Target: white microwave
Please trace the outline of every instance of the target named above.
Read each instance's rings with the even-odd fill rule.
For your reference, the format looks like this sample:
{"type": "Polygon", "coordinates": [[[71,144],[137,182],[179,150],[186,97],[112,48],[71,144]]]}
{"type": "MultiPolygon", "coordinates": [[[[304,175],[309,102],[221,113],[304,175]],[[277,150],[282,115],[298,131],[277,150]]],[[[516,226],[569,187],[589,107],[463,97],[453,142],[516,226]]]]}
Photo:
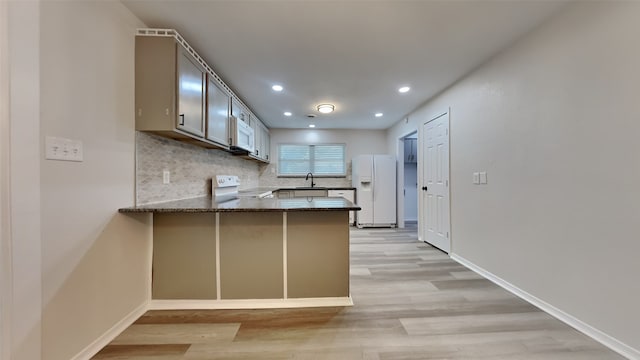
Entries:
{"type": "Polygon", "coordinates": [[[254,130],[246,123],[238,118],[231,116],[230,127],[231,138],[230,139],[230,144],[231,150],[242,151],[246,151],[250,153],[254,152],[255,148],[254,130]]]}

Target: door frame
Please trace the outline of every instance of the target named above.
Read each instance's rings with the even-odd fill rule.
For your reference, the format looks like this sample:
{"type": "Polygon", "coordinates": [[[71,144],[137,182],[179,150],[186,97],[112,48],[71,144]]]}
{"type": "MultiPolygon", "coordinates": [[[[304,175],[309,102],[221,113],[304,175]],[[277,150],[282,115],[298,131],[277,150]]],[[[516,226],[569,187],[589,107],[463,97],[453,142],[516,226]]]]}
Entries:
{"type": "Polygon", "coordinates": [[[397,212],[396,216],[397,220],[397,228],[405,228],[404,211],[404,145],[404,141],[407,136],[420,132],[417,128],[412,130],[407,130],[397,137],[396,144],[397,163],[396,182],[397,186],[396,187],[397,192],[396,197],[396,208],[397,212]]]}
{"type": "MultiPolygon", "coordinates": [[[[424,149],[424,144],[426,137],[424,131],[424,125],[429,123],[446,115],[447,127],[449,129],[448,138],[448,147],[447,151],[448,161],[448,165],[447,170],[449,183],[447,187],[448,206],[446,226],[445,226],[449,234],[449,255],[453,254],[453,235],[451,229],[451,133],[450,129],[451,121],[451,108],[447,106],[446,110],[442,110],[438,112],[433,113],[433,115],[429,116],[427,121],[421,122],[418,134],[418,147],[422,153],[424,149]]],[[[419,198],[418,213],[418,239],[426,243],[426,239],[424,235],[425,231],[425,219],[426,205],[423,200],[422,194],[419,198]]],[[[426,156],[423,153],[418,160],[418,177],[420,185],[425,183],[423,176],[426,156]]]]}

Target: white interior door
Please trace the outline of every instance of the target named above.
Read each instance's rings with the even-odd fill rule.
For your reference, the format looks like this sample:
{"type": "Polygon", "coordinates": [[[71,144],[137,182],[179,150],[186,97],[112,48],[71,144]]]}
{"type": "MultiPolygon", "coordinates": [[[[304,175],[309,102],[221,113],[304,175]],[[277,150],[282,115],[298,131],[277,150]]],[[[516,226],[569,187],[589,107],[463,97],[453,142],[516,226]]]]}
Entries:
{"type": "Polygon", "coordinates": [[[450,242],[449,197],[449,114],[448,112],[426,122],[423,126],[423,132],[424,138],[423,145],[422,188],[421,186],[423,213],[423,239],[428,243],[448,253],[450,252],[451,246],[450,242]]]}

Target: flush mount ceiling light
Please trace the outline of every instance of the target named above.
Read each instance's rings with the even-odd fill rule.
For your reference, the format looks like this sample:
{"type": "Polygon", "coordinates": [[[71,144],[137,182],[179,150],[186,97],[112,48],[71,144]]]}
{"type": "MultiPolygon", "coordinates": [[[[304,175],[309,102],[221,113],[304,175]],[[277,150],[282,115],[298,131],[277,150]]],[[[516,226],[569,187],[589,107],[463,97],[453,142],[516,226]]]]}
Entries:
{"type": "Polygon", "coordinates": [[[321,113],[326,114],[333,112],[335,108],[335,106],[331,104],[321,104],[317,106],[317,110],[321,113]]]}
{"type": "Polygon", "coordinates": [[[382,117],[383,115],[383,113],[379,112],[375,114],[375,117],[382,117]]]}
{"type": "Polygon", "coordinates": [[[315,124],[309,124],[308,127],[311,128],[315,128],[315,124]]]}
{"type": "Polygon", "coordinates": [[[279,85],[278,86],[277,84],[272,86],[272,90],[273,90],[277,92],[279,92],[283,90],[283,86],[279,85]]]}
{"type": "Polygon", "coordinates": [[[404,86],[400,88],[397,90],[401,93],[405,93],[409,91],[410,89],[410,87],[408,86],[404,86]]]}
{"type": "Polygon", "coordinates": [[[290,112],[284,112],[284,115],[288,117],[293,115],[292,114],[291,112],[290,112]]]}

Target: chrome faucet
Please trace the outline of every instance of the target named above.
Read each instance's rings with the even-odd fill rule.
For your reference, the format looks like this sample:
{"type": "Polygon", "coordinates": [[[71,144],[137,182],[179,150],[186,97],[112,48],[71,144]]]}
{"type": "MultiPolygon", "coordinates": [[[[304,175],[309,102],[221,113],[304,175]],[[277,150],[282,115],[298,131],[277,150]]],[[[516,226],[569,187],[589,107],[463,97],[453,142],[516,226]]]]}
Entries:
{"type": "Polygon", "coordinates": [[[315,185],[313,178],[313,175],[310,171],[306,176],[305,181],[308,180],[309,180],[309,176],[311,176],[311,187],[314,187],[315,185]]]}

